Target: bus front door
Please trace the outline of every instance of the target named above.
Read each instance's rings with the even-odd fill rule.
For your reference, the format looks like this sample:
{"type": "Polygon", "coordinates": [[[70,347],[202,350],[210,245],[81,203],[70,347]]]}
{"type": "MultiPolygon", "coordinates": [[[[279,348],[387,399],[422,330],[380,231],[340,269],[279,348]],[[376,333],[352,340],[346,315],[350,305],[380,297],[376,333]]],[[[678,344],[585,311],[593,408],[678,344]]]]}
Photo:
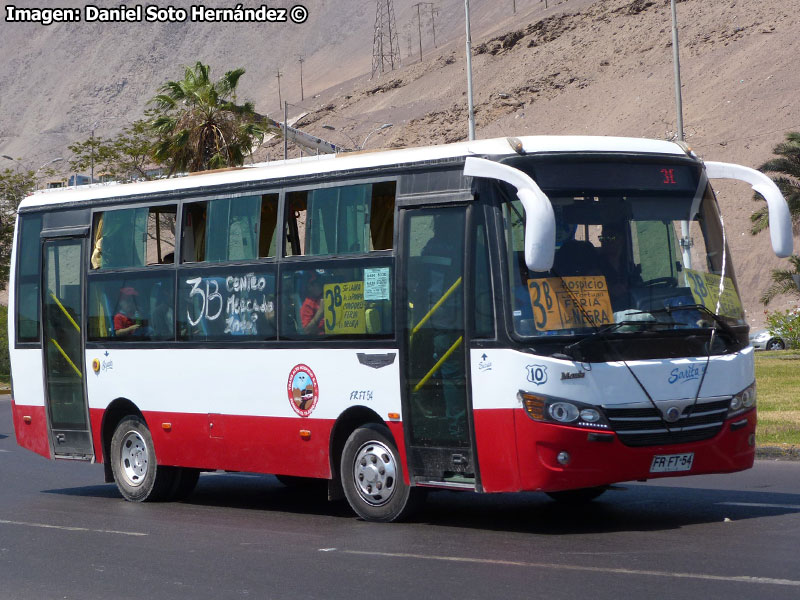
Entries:
{"type": "Polygon", "coordinates": [[[404,403],[407,451],[410,474],[416,483],[435,482],[457,487],[475,488],[475,469],[470,432],[471,426],[464,311],[465,239],[467,208],[462,206],[407,208],[401,209],[401,257],[400,288],[404,293],[401,315],[404,403]]]}
{"type": "Polygon", "coordinates": [[[89,460],[93,459],[93,451],[84,381],[84,354],[82,328],[84,244],[83,238],[57,238],[43,240],[42,323],[42,345],[44,356],[47,414],[54,458],[89,460]]]}

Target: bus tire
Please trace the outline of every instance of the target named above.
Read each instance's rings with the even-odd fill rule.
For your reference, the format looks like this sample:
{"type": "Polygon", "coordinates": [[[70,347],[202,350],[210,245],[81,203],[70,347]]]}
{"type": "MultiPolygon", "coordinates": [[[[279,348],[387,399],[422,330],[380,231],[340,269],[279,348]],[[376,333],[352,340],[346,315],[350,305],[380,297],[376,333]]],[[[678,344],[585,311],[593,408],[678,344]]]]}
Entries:
{"type": "Polygon", "coordinates": [[[111,467],[115,482],[121,494],[126,500],[135,502],[167,500],[175,488],[178,469],[174,467],[158,466],[152,438],[145,421],[140,416],[130,415],[121,420],[117,426],[112,437],[110,451],[111,467]]]}
{"type": "Polygon", "coordinates": [[[595,499],[604,493],[609,487],[604,485],[600,486],[553,492],[545,492],[550,498],[560,503],[572,505],[578,505],[587,503],[595,499]]]}
{"type": "Polygon", "coordinates": [[[397,448],[388,429],[382,425],[368,423],[354,430],[345,443],[341,458],[340,471],[343,489],[348,502],[354,511],[364,520],[376,522],[393,522],[407,517],[415,506],[413,491],[405,482],[397,448]]]}

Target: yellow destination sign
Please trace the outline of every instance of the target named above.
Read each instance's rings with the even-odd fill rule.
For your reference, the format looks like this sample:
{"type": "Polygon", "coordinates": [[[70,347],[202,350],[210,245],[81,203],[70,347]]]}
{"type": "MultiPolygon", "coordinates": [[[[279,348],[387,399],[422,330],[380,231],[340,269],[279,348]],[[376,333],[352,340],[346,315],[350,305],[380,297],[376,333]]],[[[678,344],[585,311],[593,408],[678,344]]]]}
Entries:
{"type": "Polygon", "coordinates": [[[325,333],[329,335],[366,333],[365,308],[363,285],[363,281],[353,281],[324,285],[322,302],[324,303],[325,333]]]}
{"type": "Polygon", "coordinates": [[[543,331],[601,326],[613,323],[614,319],[605,276],[576,276],[574,277],[529,279],[528,285],[532,306],[536,330],[543,331]]]}
{"type": "Polygon", "coordinates": [[[719,314],[740,319],[744,317],[744,313],[741,301],[730,277],[725,277],[723,291],[721,297],[719,291],[721,276],[714,274],[689,269],[685,269],[687,283],[696,302],[703,305],[711,311],[715,313],[719,299],[720,309],[719,314]]]}

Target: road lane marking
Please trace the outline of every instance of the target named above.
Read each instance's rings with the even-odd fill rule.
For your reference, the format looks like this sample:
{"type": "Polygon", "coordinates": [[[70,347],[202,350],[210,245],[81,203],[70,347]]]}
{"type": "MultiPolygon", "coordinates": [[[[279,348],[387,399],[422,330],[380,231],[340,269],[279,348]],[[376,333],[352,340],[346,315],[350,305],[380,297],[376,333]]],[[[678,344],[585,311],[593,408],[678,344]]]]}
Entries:
{"type": "Polygon", "coordinates": [[[4,449],[0,449],[0,452],[7,453],[11,452],[11,451],[4,449]]]}
{"type": "Polygon", "coordinates": [[[78,527],[53,525],[49,524],[26,522],[7,520],[0,520],[0,524],[23,526],[39,528],[52,529],[68,531],[87,532],[113,534],[140,537],[150,535],[147,533],[122,531],[101,529],[94,529],[78,527]]]}
{"type": "Polygon", "coordinates": [[[767,503],[756,503],[734,502],[720,502],[719,505],[734,506],[747,507],[770,508],[787,509],[800,511],[800,505],[777,504],[767,503]]]}
{"type": "Polygon", "coordinates": [[[344,554],[375,556],[380,556],[390,558],[403,558],[438,561],[522,567],[614,574],[665,577],[670,578],[733,582],[769,585],[800,587],[800,580],[795,580],[748,576],[737,576],[646,570],[584,566],[549,563],[542,563],[449,556],[428,555],[405,553],[392,553],[346,550],[340,550],[344,554]]]}

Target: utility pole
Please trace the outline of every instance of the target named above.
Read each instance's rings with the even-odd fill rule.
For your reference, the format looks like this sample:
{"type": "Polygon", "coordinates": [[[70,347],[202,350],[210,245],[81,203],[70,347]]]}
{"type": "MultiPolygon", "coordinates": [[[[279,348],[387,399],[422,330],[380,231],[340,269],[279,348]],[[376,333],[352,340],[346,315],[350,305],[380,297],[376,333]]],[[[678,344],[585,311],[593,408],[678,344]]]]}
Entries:
{"type": "Polygon", "coordinates": [[[421,22],[420,9],[423,3],[420,2],[416,4],[411,8],[417,7],[418,27],[419,53],[420,57],[420,62],[422,62],[422,50],[421,27],[421,22]]]}
{"type": "Polygon", "coordinates": [[[283,105],[283,103],[281,95],[280,80],[282,76],[282,74],[279,69],[276,76],[278,81],[278,84],[279,105],[283,105]]]}
{"type": "Polygon", "coordinates": [[[301,101],[305,100],[304,99],[303,80],[303,64],[305,60],[302,55],[297,57],[300,65],[300,77],[301,97],[301,101]]]}
{"type": "Polygon", "coordinates": [[[682,97],[680,72],[679,49],[676,6],[676,0],[671,0],[672,26],[672,39],[674,63],[674,77],[677,117],[677,133],[679,141],[684,141],[684,132],[682,108],[682,97]]]}
{"type": "Polygon", "coordinates": [[[373,56],[371,77],[374,77],[376,73],[383,74],[387,66],[392,70],[400,64],[400,52],[393,6],[393,0],[376,0],[376,15],[373,44],[373,56]]]}
{"type": "Polygon", "coordinates": [[[431,23],[433,38],[433,43],[435,48],[438,47],[436,42],[435,29],[435,15],[438,14],[439,10],[435,8],[433,3],[430,3],[431,23]]]}
{"type": "Polygon", "coordinates": [[[284,143],[284,161],[288,160],[288,102],[284,102],[284,125],[283,129],[284,143]]]}
{"type": "Polygon", "coordinates": [[[468,109],[469,131],[469,141],[474,140],[476,136],[475,131],[475,126],[472,77],[471,44],[471,32],[469,10],[469,0],[465,0],[466,41],[467,74],[468,92],[468,109]]]}

